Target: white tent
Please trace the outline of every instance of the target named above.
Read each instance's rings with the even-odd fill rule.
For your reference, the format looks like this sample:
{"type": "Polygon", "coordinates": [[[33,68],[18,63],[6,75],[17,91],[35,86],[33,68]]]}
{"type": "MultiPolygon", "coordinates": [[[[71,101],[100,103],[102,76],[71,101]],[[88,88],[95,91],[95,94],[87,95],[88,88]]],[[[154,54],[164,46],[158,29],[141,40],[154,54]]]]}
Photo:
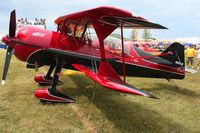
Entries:
{"type": "Polygon", "coordinates": [[[2,42],[2,39],[3,35],[0,35],[0,42],[2,42]]]}
{"type": "Polygon", "coordinates": [[[200,37],[189,37],[191,38],[187,37],[189,38],[179,38],[175,39],[175,41],[184,42],[195,44],[200,44],[200,37]]]}

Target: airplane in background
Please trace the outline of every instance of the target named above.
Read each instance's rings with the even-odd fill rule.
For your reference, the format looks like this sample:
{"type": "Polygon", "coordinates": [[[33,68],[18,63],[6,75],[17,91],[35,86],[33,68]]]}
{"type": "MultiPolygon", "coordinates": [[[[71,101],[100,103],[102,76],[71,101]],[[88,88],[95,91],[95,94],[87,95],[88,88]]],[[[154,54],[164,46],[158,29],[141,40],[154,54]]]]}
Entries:
{"type": "Polygon", "coordinates": [[[56,85],[62,83],[59,78],[62,68],[77,70],[83,72],[88,77],[104,87],[116,91],[153,98],[157,98],[147,92],[132,86],[126,82],[126,76],[132,76],[152,78],[177,79],[183,79],[185,75],[184,58],[184,46],[178,43],[174,43],[171,45],[164,51],[160,54],[156,56],[146,52],[136,47],[131,45],[132,48],[125,48],[123,37],[123,28],[154,29],[167,29],[167,28],[158,24],[150,22],[144,18],[132,15],[130,12],[114,7],[99,7],[59,17],[54,21],[57,25],[57,31],[52,31],[31,26],[22,26],[16,31],[16,17],[15,10],[11,12],[9,30],[9,34],[2,38],[3,42],[8,46],[6,56],[2,80],[2,84],[5,84],[5,81],[9,66],[11,57],[14,49],[14,54],[19,60],[27,62],[27,68],[36,68],[44,66],[49,66],[49,69],[46,75],[36,75],[34,78],[36,82],[40,84],[44,83],[50,85],[50,87],[37,89],[35,92],[35,97],[42,101],[63,102],[74,102],[74,99],[57,91],[56,85]],[[121,51],[107,51],[104,45],[104,41],[116,28],[120,28],[121,32],[121,51]],[[91,38],[91,31],[95,32],[98,39],[98,43],[94,45],[93,41],[91,38]],[[123,76],[122,80],[119,75],[123,76]],[[128,55],[126,50],[129,50],[128,55]]]}

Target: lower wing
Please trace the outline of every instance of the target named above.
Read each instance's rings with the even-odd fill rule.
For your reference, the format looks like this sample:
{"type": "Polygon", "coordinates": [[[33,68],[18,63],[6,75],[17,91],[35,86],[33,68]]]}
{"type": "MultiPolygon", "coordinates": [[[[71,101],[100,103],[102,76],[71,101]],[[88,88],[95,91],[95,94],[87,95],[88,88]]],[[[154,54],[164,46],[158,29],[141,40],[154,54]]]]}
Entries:
{"type": "Polygon", "coordinates": [[[109,73],[113,70],[111,69],[113,68],[108,64],[105,65],[105,61],[102,65],[101,63],[98,72],[99,73],[96,73],[92,70],[80,64],[72,64],[73,67],[78,70],[82,72],[91,79],[98,83],[106,88],[117,91],[124,92],[122,93],[127,93],[136,95],[145,96],[152,98],[158,98],[144,91],[131,86],[128,84],[124,82],[119,78],[115,78],[116,75],[113,74],[108,74],[104,75],[101,73],[108,73],[109,70],[109,73]],[[102,67],[106,67],[106,69],[101,69],[102,67]],[[109,68],[108,68],[109,66],[111,67],[109,68]],[[106,72],[101,72],[104,71],[106,72]],[[108,71],[105,71],[106,70],[108,71]]]}

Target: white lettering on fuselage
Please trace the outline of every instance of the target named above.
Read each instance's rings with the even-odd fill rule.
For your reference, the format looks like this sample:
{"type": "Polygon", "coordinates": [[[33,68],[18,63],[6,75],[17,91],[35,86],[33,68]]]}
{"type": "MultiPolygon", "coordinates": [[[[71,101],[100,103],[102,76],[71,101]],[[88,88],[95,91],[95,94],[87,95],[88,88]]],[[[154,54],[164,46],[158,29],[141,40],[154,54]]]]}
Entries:
{"type": "Polygon", "coordinates": [[[45,35],[46,34],[39,32],[35,32],[31,35],[34,36],[44,37],[45,35]]]}

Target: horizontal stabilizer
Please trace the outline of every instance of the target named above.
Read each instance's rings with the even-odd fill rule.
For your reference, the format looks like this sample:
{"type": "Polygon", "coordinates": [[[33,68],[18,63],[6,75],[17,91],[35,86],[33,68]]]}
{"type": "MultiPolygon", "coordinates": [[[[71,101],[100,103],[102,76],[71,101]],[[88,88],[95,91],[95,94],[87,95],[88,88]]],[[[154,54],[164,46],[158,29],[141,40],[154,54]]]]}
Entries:
{"type": "Polygon", "coordinates": [[[131,86],[130,85],[126,83],[121,80],[119,80],[116,78],[107,76],[103,76],[99,74],[97,74],[92,70],[82,65],[78,64],[72,64],[73,67],[82,72],[87,76],[93,80],[106,88],[116,91],[123,92],[123,93],[127,93],[136,95],[145,96],[152,98],[158,98],[146,92],[131,86]]]}
{"type": "Polygon", "coordinates": [[[193,74],[197,73],[198,71],[195,70],[191,68],[187,67],[185,67],[185,71],[190,73],[193,74]]]}

